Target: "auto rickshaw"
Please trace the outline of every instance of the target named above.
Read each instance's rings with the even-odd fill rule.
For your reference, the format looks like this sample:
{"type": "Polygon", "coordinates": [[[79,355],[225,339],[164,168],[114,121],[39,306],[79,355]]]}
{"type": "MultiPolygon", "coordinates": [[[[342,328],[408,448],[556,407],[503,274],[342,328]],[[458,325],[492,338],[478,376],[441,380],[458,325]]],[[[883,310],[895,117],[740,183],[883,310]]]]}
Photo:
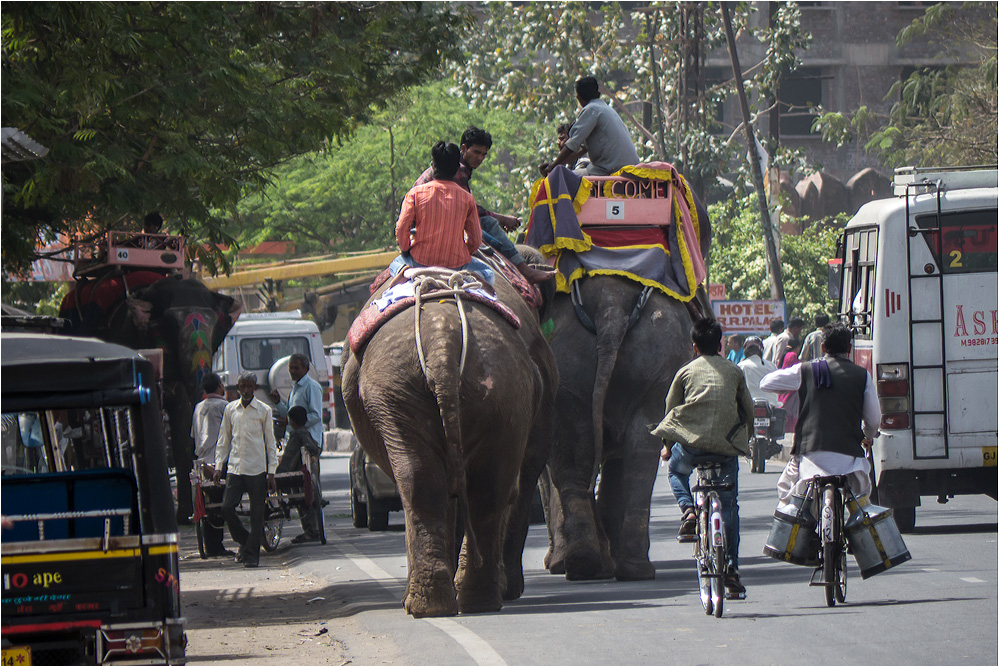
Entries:
{"type": "Polygon", "coordinates": [[[2,486],[2,664],[101,664],[126,661],[184,664],[186,639],[180,609],[177,527],[169,479],[158,393],[151,363],[131,349],[93,339],[5,331],[2,335],[2,486]]]}

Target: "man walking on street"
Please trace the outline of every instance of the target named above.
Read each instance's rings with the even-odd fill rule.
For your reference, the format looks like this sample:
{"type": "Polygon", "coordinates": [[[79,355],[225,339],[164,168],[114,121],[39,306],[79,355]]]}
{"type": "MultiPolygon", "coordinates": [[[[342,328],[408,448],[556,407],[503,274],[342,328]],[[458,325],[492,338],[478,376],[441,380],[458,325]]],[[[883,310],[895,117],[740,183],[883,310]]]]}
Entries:
{"type": "MultiPolygon", "coordinates": [[[[323,392],[319,383],[308,374],[310,362],[306,354],[294,353],[289,360],[288,370],[293,382],[287,403],[282,402],[276,391],[272,391],[270,397],[290,414],[291,408],[300,407],[305,410],[306,416],[304,427],[321,452],[323,431],[322,418],[322,400],[323,392]]],[[[301,513],[302,534],[292,539],[292,543],[315,542],[319,540],[319,533],[314,512],[301,513]]],[[[318,489],[319,480],[317,475],[315,481],[318,489]]]]}
{"type": "Polygon", "coordinates": [[[262,540],[267,490],[276,491],[275,475],[278,459],[270,408],[253,396],[257,386],[256,375],[246,372],[238,377],[237,388],[240,398],[228,404],[224,411],[216,453],[214,480],[219,481],[225,472],[226,485],[222,505],[222,513],[231,536],[240,546],[236,561],[243,563],[244,567],[255,568],[259,563],[259,552],[262,540]],[[235,510],[245,492],[249,495],[250,511],[250,532],[246,530],[235,510]]]}
{"type": "MultiPolygon", "coordinates": [[[[224,397],[225,389],[218,375],[211,372],[201,383],[206,397],[196,405],[193,415],[191,435],[195,446],[196,465],[199,475],[205,469],[209,478],[214,475],[216,449],[223,415],[227,402],[224,397]]],[[[223,530],[212,525],[211,520],[205,520],[202,524],[205,557],[210,558],[234,555],[232,551],[225,549],[223,545],[223,530]]],[[[207,501],[213,504],[222,502],[222,488],[203,484],[202,490],[207,501]]]]}

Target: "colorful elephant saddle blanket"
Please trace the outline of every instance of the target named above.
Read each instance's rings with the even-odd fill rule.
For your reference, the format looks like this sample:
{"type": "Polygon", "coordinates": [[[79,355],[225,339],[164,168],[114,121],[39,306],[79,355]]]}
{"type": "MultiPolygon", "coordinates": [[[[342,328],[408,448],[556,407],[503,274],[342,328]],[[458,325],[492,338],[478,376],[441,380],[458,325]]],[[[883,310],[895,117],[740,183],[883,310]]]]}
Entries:
{"type": "MultiPolygon", "coordinates": [[[[521,325],[519,317],[507,306],[501,302],[491,290],[485,289],[466,272],[454,272],[444,269],[447,274],[457,273],[466,277],[464,285],[452,282],[453,288],[439,283],[428,285],[421,278],[427,274],[425,269],[408,269],[398,275],[391,286],[383,292],[379,298],[372,301],[360,312],[350,327],[347,337],[351,350],[357,353],[382,325],[396,315],[416,304],[417,299],[438,301],[455,298],[456,293],[461,299],[482,304],[494,310],[517,330],[521,325]]],[[[384,283],[383,275],[375,279],[384,283]]]]}
{"type": "Polygon", "coordinates": [[[673,166],[663,162],[624,167],[609,178],[582,178],[562,166],[534,184],[531,195],[531,213],[526,243],[539,249],[555,265],[557,292],[569,292],[574,281],[589,275],[616,275],[628,278],[685,302],[693,298],[697,288],[705,279],[706,272],[699,245],[700,226],[692,193],[686,182],[673,166]],[[604,222],[595,223],[593,217],[598,217],[604,222]],[[588,222],[581,224],[585,212],[588,222]]]}

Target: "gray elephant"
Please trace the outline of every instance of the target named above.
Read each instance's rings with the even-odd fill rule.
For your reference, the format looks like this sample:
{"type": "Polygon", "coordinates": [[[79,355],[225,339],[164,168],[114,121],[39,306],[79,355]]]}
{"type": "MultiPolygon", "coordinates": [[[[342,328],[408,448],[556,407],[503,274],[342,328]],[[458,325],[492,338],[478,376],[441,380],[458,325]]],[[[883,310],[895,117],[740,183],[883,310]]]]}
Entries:
{"type": "MultiPolygon", "coordinates": [[[[556,436],[548,468],[552,488],[542,490],[547,500],[550,546],[544,565],[554,574],[564,574],[571,580],[610,578],[640,580],[655,578],[655,570],[649,558],[649,523],[651,498],[663,443],[649,433],[648,425],[658,423],[664,415],[664,400],[676,371],[692,357],[689,331],[693,317],[687,305],[655,289],[643,290],[642,284],[618,276],[594,275],[576,280],[580,307],[574,305],[569,294],[558,293],[549,312],[555,324],[551,343],[561,378],[556,404],[556,436]]],[[[701,253],[706,258],[710,244],[710,222],[704,208],[695,200],[699,217],[701,253]]],[[[701,311],[710,316],[710,309],[701,295],[701,311]]]]}
{"type": "MultiPolygon", "coordinates": [[[[520,322],[520,327],[484,304],[463,297],[466,333],[455,300],[435,297],[419,307],[419,346],[417,342],[415,307],[409,307],[391,317],[366,342],[347,354],[342,373],[343,396],[357,439],[371,459],[392,476],[399,489],[405,515],[408,576],[404,607],[413,617],[440,616],[500,610],[503,600],[519,598],[523,590],[522,558],[532,496],[551,443],[557,374],[555,360],[540,328],[537,315],[498,272],[495,293],[520,322]],[[465,531],[459,554],[461,528],[465,531]]],[[[381,297],[383,286],[371,299],[381,297]]]]}

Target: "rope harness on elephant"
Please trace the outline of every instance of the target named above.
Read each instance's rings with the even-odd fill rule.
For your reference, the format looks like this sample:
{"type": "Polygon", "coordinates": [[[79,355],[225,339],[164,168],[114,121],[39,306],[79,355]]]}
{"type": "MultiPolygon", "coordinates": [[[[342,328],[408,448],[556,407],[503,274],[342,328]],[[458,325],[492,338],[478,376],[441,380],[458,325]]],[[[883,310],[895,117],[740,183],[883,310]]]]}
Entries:
{"type": "MultiPolygon", "coordinates": [[[[581,294],[579,290],[579,285],[580,281],[576,280],[572,284],[570,291],[571,300],[578,318],[585,328],[592,333],[596,334],[596,327],[593,321],[586,312],[584,308],[581,294]]],[[[646,285],[638,296],[635,304],[630,315],[626,331],[629,331],[637,323],[653,289],[651,286],[646,285]]]]}
{"type": "Polygon", "coordinates": [[[462,339],[458,378],[462,375],[466,358],[468,338],[468,326],[464,302],[461,297],[470,289],[482,288],[483,283],[467,271],[456,271],[435,267],[407,268],[405,275],[414,283],[415,299],[415,329],[416,345],[422,371],[426,376],[427,370],[421,335],[421,315],[422,301],[453,297],[460,316],[462,339]]]}

